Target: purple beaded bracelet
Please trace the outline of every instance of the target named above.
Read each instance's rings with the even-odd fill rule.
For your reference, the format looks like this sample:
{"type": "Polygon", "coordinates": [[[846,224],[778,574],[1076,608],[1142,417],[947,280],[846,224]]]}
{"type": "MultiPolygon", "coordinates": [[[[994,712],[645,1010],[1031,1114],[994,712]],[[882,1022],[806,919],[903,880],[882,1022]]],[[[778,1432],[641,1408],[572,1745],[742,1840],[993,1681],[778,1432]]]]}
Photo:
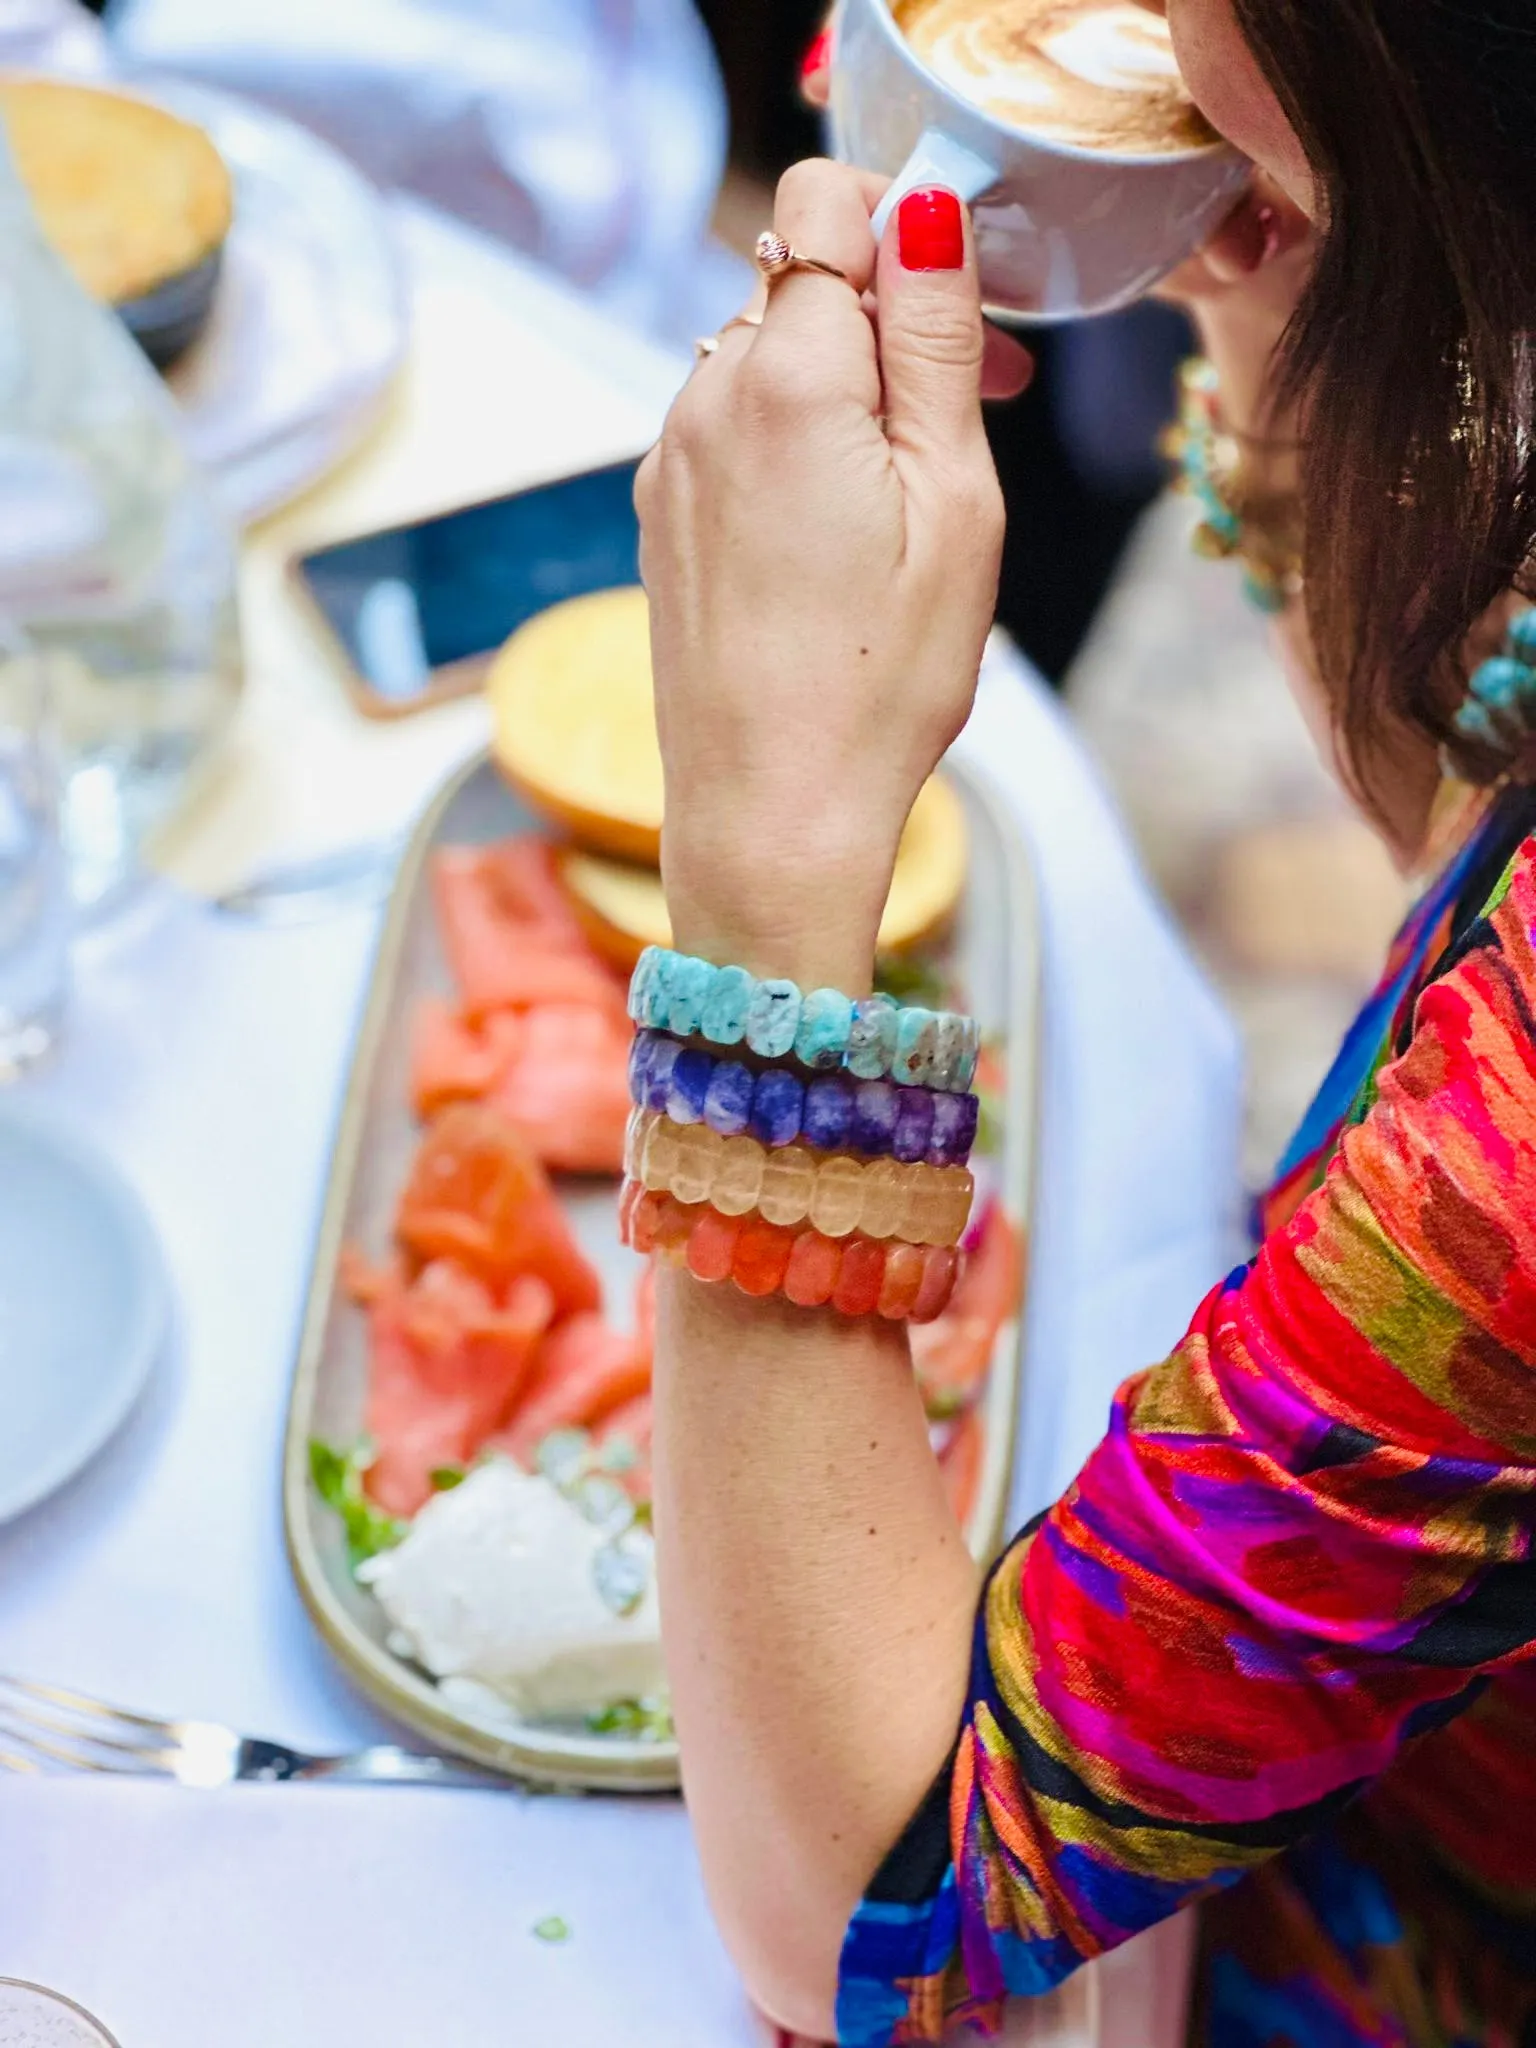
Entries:
{"type": "Polygon", "coordinates": [[[661,1031],[643,1030],[637,1033],[630,1057],[629,1080],[632,1102],[681,1124],[703,1123],[724,1136],[749,1135],[768,1147],[782,1147],[798,1140],[819,1150],[853,1152],[942,1167],[966,1164],[978,1126],[979,1100],[975,1093],[956,1093],[882,1080],[857,1080],[843,1072],[804,1080],[782,1067],[755,1070],[741,1062],[687,1046],[661,1031]]]}

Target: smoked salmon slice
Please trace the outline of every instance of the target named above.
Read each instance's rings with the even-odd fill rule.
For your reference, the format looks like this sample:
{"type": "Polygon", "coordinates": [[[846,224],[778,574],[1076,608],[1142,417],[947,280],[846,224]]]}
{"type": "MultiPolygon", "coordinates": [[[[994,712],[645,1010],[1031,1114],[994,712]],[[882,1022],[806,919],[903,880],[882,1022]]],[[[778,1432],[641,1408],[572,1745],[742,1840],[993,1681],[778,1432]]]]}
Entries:
{"type": "Polygon", "coordinates": [[[532,1469],[539,1444],[554,1430],[580,1427],[591,1428],[650,1388],[650,1360],[633,1337],[614,1330],[598,1313],[575,1316],[552,1331],[542,1344],[525,1392],[498,1443],[527,1468],[532,1469]]]}
{"type": "Polygon", "coordinates": [[[551,1004],[527,1012],[523,1019],[524,1036],[519,1057],[504,1069],[487,1099],[506,1115],[551,1170],[573,1173],[618,1174],[622,1167],[624,1136],[631,1105],[626,1076],[630,1025],[594,1008],[551,1004]]]}
{"type": "Polygon", "coordinates": [[[522,1273],[535,1275],[550,1287],[557,1317],[597,1309],[602,1298],[598,1275],[580,1251],[538,1157],[503,1115],[485,1104],[458,1104],[444,1111],[426,1131],[399,1206],[395,1230],[401,1245],[423,1263],[449,1258],[493,1288],[504,1287],[522,1273]]]}
{"type": "Polygon", "coordinates": [[[467,1021],[474,1022],[492,1010],[558,1002],[593,1006],[623,1018],[626,995],[617,977],[597,959],[583,939],[576,945],[561,926],[509,916],[495,889],[487,881],[484,854],[450,857],[444,854],[433,868],[433,888],[441,939],[467,1021]]]}

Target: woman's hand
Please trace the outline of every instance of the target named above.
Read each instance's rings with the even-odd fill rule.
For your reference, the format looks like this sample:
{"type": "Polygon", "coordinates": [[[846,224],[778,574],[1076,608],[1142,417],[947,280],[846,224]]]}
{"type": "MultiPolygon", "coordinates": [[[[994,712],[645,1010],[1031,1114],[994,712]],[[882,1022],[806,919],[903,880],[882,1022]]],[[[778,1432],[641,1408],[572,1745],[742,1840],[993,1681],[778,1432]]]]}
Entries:
{"type": "Polygon", "coordinates": [[[830,162],[797,164],[780,185],[774,225],[795,249],[845,271],[849,282],[801,271],[773,284],[760,328],[731,327],[680,395],[637,483],[644,579],[651,601],[658,725],[666,775],[663,868],[676,943],[689,952],[856,993],[869,985],[877,929],[905,819],[920,788],[967,717],[994,604],[1004,514],[980,413],[982,323],[967,219],[951,193],[909,195],[876,252],[869,223],[880,184],[830,162]],[[863,307],[873,287],[879,323],[863,307]]]}

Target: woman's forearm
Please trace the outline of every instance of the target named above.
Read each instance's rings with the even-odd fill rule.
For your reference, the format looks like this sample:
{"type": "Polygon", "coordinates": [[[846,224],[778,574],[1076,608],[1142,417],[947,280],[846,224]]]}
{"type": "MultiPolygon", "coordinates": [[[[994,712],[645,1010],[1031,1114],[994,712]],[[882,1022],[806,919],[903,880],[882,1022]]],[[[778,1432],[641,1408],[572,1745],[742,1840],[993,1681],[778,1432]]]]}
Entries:
{"type": "MultiPolygon", "coordinates": [[[[962,1716],[978,1578],[940,1483],[903,1326],[751,1299],[676,1271],[660,1275],[655,1388],[655,1511],[667,1655],[691,1816],[715,1913],[756,1998],[784,2026],[830,2039],[839,1938],[865,1886],[944,1763],[962,1716]]],[[[674,923],[687,950],[862,993],[869,987],[884,863],[780,861],[769,925],[740,907],[722,915],[721,865],[673,845],[671,859],[674,923]],[[872,908],[850,920],[849,905],[867,898],[872,908]]]]}
{"type": "Polygon", "coordinates": [[[780,2024],[830,2039],[840,1934],[870,1878],[946,1760],[962,1715],[978,1577],[943,1491],[901,1328],[763,1303],[668,1272],[659,1287],[655,1440],[656,1524],[668,1663],[685,1763],[686,1792],[713,1907],[752,1992],[780,2024]]]}

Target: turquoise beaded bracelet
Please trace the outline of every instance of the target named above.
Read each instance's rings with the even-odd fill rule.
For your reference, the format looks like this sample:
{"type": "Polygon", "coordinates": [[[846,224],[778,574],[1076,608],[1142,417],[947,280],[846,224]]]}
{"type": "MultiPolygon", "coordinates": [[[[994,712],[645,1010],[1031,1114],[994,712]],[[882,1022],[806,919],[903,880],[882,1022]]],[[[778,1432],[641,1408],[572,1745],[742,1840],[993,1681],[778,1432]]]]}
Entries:
{"type": "Polygon", "coordinates": [[[974,1079],[980,1049],[979,1028],[970,1016],[898,1004],[883,993],[855,1001],[827,987],[803,993],[792,980],[758,980],[741,967],[716,967],[703,960],[653,946],[643,951],[631,981],[628,1013],[637,1026],[727,1046],[744,1043],[751,1052],[769,1061],[793,1058],[815,1072],[844,1068],[858,1078],[925,1086],[945,1092],[966,1092],[974,1079]]]}

